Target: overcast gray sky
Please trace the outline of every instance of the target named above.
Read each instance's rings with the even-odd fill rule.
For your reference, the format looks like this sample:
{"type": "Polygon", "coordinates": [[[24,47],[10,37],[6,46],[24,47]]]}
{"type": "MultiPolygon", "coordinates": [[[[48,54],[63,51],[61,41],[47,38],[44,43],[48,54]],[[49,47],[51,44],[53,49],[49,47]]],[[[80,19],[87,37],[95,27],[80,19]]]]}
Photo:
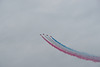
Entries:
{"type": "Polygon", "coordinates": [[[45,33],[53,36],[59,41],[65,45],[71,48],[79,51],[84,52],[95,55],[100,56],[100,1],[98,0],[0,0],[0,67],[100,67],[100,63],[96,63],[89,61],[87,61],[70,56],[59,51],[54,48],[47,43],[41,38],[39,34],[41,33],[45,33]]]}

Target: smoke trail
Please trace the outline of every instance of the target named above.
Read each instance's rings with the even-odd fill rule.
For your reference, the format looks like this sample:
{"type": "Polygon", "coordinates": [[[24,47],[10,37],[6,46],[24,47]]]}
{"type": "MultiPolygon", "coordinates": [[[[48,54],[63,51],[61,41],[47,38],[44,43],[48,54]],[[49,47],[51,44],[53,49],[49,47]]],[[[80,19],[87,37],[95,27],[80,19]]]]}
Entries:
{"type": "Polygon", "coordinates": [[[76,57],[81,59],[88,60],[96,62],[100,62],[100,57],[95,56],[85,53],[74,50],[68,47],[67,47],[59,42],[51,36],[45,35],[44,34],[42,35],[40,34],[42,38],[52,46],[61,51],[67,54],[72,56],[76,56],[76,57]]]}

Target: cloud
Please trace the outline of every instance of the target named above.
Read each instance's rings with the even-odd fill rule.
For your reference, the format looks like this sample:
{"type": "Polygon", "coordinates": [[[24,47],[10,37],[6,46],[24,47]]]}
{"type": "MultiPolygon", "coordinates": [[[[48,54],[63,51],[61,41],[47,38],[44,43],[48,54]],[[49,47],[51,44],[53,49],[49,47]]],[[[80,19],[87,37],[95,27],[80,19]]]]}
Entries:
{"type": "Polygon", "coordinates": [[[72,44],[68,45],[70,47],[77,50],[90,53],[90,54],[94,54],[100,56],[99,50],[100,52],[99,43],[100,45],[99,39],[100,39],[99,35],[100,23],[100,18],[99,20],[100,12],[99,5],[97,0],[83,0],[85,1],[79,0],[34,0],[27,0],[29,1],[21,0],[15,0],[17,1],[11,0],[2,0],[0,6],[0,56],[0,64],[1,66],[0,67],[42,67],[62,67],[60,66],[67,67],[65,66],[72,67],[79,67],[77,66],[84,67],[90,67],[88,66],[95,67],[99,67],[100,65],[99,63],[95,63],[82,60],[66,55],[58,51],[47,44],[39,35],[41,33],[45,33],[49,34],[53,36],[61,42],[65,44],[70,43],[72,44]]]}

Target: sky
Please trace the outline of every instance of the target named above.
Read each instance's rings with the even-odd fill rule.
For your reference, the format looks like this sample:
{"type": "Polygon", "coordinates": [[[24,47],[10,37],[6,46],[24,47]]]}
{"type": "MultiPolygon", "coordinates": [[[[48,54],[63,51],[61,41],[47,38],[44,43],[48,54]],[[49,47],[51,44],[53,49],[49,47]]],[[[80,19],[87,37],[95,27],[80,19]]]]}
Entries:
{"type": "Polygon", "coordinates": [[[100,56],[100,40],[99,42],[100,36],[100,1],[98,0],[0,0],[0,67],[100,67],[100,63],[95,63],[91,61],[88,61],[76,58],[77,57],[70,56],[59,51],[54,48],[44,41],[40,36],[41,33],[43,33],[51,35],[60,42],[69,47],[78,51],[84,52],[98,56],[100,56]]]}

